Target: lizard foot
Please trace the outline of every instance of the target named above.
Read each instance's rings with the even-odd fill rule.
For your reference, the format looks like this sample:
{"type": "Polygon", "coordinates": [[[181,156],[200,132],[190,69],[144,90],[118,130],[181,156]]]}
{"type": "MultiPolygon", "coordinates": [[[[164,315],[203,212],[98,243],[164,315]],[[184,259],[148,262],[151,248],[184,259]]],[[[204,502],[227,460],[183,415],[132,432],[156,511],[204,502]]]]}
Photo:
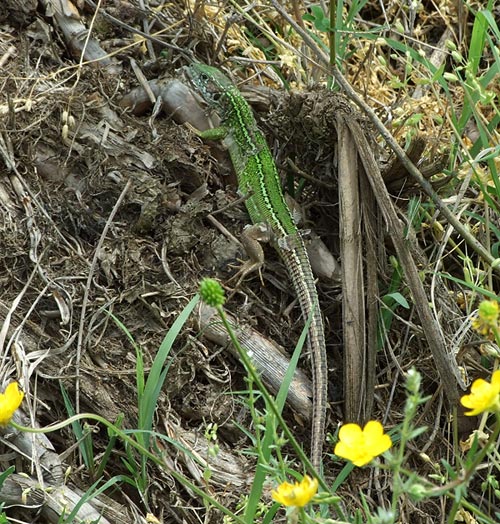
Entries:
{"type": "MultiPolygon", "coordinates": [[[[232,282],[237,279],[236,283],[234,287],[238,288],[245,277],[249,274],[255,271],[259,271],[259,276],[262,286],[264,283],[262,276],[262,270],[263,262],[256,261],[252,260],[243,261],[238,270],[227,282],[228,284],[232,282]]],[[[238,267],[236,266],[230,266],[233,267],[238,267]]]]}
{"type": "Polygon", "coordinates": [[[271,228],[265,223],[258,223],[260,224],[250,225],[245,227],[242,233],[241,241],[250,260],[244,261],[236,274],[228,280],[228,283],[237,279],[236,288],[240,285],[243,279],[250,273],[254,271],[258,271],[262,285],[264,285],[261,270],[264,263],[264,252],[261,243],[270,241],[271,235],[271,228]]]}

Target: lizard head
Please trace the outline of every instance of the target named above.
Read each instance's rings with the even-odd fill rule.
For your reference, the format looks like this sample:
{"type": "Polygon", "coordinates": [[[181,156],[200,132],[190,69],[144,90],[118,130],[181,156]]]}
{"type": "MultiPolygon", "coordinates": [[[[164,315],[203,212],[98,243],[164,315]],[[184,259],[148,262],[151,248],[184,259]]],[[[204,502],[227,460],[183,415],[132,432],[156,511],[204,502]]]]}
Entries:
{"type": "Polygon", "coordinates": [[[226,94],[235,89],[229,78],[216,68],[202,63],[194,63],[184,68],[188,80],[195,89],[208,104],[213,107],[224,109],[226,94]]]}

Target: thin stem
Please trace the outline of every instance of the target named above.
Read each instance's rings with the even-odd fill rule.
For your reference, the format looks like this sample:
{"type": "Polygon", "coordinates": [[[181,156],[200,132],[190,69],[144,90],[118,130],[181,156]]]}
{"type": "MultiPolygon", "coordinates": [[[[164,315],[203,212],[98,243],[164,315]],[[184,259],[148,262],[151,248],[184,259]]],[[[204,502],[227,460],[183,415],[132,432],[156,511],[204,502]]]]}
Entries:
{"type": "Polygon", "coordinates": [[[256,371],[252,362],[241,346],[226,317],[222,306],[218,306],[217,310],[225,328],[227,331],[234,346],[237,350],[242,361],[247,371],[261,392],[266,402],[277,419],[285,434],[309,473],[319,480],[323,489],[328,490],[328,486],[320,479],[318,474],[301,447],[300,447],[277,407],[273,398],[265,387],[256,371]]]}
{"type": "Polygon", "coordinates": [[[460,485],[468,483],[476,471],[477,468],[489,452],[495,445],[500,432],[500,413],[495,413],[496,421],[494,429],[483,448],[477,453],[472,462],[461,477],[443,486],[430,491],[429,496],[438,496],[444,494],[449,495],[448,492],[460,485]]]}

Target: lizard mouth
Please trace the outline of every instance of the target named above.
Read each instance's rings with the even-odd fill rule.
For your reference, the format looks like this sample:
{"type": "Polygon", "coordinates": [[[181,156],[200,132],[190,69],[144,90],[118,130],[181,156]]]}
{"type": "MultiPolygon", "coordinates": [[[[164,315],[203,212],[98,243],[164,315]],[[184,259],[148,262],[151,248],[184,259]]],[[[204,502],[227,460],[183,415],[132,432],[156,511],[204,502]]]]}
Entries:
{"type": "Polygon", "coordinates": [[[191,75],[189,66],[184,66],[180,69],[182,78],[190,90],[195,100],[204,108],[209,107],[206,101],[197,88],[194,82],[192,74],[191,75]]]}

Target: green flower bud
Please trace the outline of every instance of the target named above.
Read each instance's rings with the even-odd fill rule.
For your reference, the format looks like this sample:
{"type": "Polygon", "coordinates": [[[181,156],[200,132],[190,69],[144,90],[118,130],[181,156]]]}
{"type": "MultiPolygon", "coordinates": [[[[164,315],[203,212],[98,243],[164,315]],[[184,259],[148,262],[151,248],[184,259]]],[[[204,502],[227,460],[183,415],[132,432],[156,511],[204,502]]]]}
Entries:
{"type": "Polygon", "coordinates": [[[225,301],[224,290],[219,282],[211,278],[205,278],[201,281],[199,290],[201,298],[207,305],[214,307],[219,307],[223,305],[225,301]]]}

